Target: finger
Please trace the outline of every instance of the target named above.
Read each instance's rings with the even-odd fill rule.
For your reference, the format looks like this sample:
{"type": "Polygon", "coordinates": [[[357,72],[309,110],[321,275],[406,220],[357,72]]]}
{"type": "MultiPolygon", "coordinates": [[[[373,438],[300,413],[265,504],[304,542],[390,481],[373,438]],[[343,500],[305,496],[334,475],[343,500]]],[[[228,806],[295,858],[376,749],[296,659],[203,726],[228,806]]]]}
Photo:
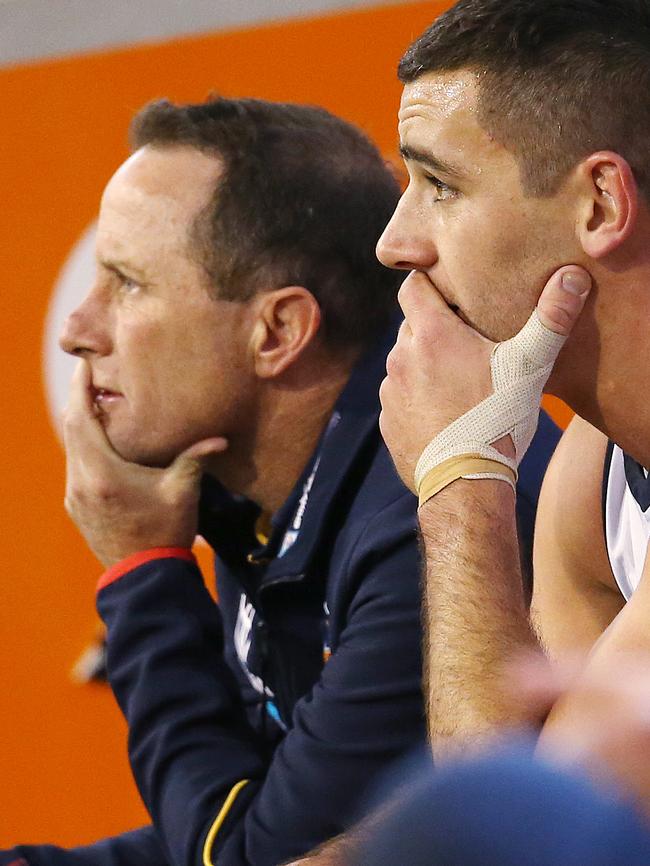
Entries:
{"type": "Polygon", "coordinates": [[[84,445],[101,448],[114,453],[108,441],[103,428],[96,414],[91,385],[92,381],[90,368],[86,360],[81,359],[78,364],[72,377],[68,400],[68,404],[64,413],[64,440],[69,460],[71,455],[70,451],[72,444],[74,452],[80,452],[84,449],[84,445]]]}
{"type": "Polygon", "coordinates": [[[215,437],[194,444],[177,456],[170,467],[170,474],[176,478],[191,481],[200,478],[209,459],[217,454],[224,452],[228,447],[228,441],[222,437],[215,437]]]}
{"type": "Polygon", "coordinates": [[[403,311],[407,322],[412,329],[421,321],[426,321],[436,317],[448,317],[449,321],[453,321],[462,326],[466,327],[462,321],[451,309],[443,297],[428,277],[424,273],[417,271],[412,271],[402,284],[398,294],[398,300],[403,311]]]}
{"type": "Polygon", "coordinates": [[[581,313],[592,286],[591,275],[580,266],[570,265],[560,269],[553,274],[542,291],[537,306],[537,314],[542,324],[555,333],[566,336],[570,333],[581,313]]]}
{"type": "Polygon", "coordinates": [[[94,415],[93,402],[91,392],[91,373],[89,363],[84,359],[80,359],[77,364],[72,377],[68,397],[68,403],[66,409],[66,414],[73,412],[77,412],[82,415],[89,414],[94,415]]]}

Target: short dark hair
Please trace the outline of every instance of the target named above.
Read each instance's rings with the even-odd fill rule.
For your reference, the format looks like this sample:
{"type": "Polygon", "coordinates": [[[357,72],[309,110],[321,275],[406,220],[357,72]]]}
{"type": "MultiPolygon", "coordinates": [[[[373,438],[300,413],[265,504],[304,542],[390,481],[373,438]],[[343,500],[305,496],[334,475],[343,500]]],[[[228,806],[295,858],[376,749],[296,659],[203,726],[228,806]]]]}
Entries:
{"type": "Polygon", "coordinates": [[[536,196],[554,193],[573,166],[592,151],[610,150],[620,153],[630,163],[641,191],[650,196],[650,0],[460,0],[429,27],[409,48],[399,64],[398,76],[406,84],[429,72],[449,72],[467,68],[479,76],[479,122],[518,158],[525,191],[536,196]]]}
{"type": "Polygon", "coordinates": [[[135,116],[131,128],[131,147],[188,145],[221,158],[224,168],[208,208],[198,219],[191,234],[218,298],[245,301],[261,289],[292,285],[305,286],[321,305],[323,342],[333,348],[363,348],[385,329],[397,307],[396,296],[401,276],[379,264],[374,248],[398,201],[400,192],[396,178],[370,140],[358,129],[321,108],[248,99],[215,98],[201,104],[177,106],[165,100],[150,103],[135,116]]]}

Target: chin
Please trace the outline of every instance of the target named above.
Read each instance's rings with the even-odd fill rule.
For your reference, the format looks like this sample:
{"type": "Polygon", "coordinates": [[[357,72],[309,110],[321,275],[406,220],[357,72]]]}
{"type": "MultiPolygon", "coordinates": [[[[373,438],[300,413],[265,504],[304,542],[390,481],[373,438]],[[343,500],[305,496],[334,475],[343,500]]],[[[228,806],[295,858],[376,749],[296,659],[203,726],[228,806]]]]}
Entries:
{"type": "Polygon", "coordinates": [[[503,336],[503,323],[487,323],[482,319],[478,321],[468,316],[459,316],[466,324],[481,336],[493,342],[498,342],[508,338],[503,336]]]}
{"type": "Polygon", "coordinates": [[[121,437],[108,435],[109,442],[117,454],[125,461],[136,464],[153,468],[165,468],[171,464],[180,451],[164,450],[159,447],[148,446],[144,443],[139,443],[131,441],[125,441],[121,437]]]}

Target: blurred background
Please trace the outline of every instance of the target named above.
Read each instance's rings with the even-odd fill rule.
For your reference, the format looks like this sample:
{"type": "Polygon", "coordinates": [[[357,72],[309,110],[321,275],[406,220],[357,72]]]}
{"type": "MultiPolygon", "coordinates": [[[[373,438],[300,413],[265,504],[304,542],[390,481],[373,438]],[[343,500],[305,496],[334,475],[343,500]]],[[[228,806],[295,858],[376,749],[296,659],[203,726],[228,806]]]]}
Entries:
{"type": "MultiPolygon", "coordinates": [[[[1,375],[2,521],[4,536],[0,597],[0,848],[20,842],[78,844],[134,827],[147,820],[127,764],[125,727],[106,685],[78,683],[71,671],[95,636],[94,585],[101,571],[63,510],[64,461],[56,420],[64,401],[70,367],[55,345],[62,318],[82,298],[92,274],[93,223],[103,185],[127,154],[126,133],[131,115],[147,100],[164,96],[176,101],[200,101],[212,92],[319,104],[363,127],[388,157],[397,161],[395,118],[401,91],[394,72],[403,49],[450,3],[341,0],[0,0],[0,185],[1,375]]],[[[563,406],[550,408],[563,421],[563,406]]],[[[204,551],[200,556],[205,570],[210,568],[204,551]]]]}

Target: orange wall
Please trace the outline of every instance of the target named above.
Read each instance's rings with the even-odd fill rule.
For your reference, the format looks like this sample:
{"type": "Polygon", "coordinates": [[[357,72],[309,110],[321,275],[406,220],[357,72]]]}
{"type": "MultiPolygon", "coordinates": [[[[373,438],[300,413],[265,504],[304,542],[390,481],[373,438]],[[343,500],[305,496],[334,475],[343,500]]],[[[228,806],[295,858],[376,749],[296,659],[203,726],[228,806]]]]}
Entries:
{"type": "Polygon", "coordinates": [[[416,3],[281,25],[1,70],[2,156],[0,160],[2,313],[0,346],[3,353],[2,398],[2,525],[4,530],[3,573],[0,588],[0,847],[23,841],[84,842],[137,825],[145,816],[132,783],[125,755],[125,727],[106,688],[73,685],[68,670],[94,631],[93,588],[99,568],[65,515],[61,504],[64,476],[63,455],[47,418],[41,372],[41,346],[44,316],[55,279],[74,242],[93,217],[104,182],[126,154],[125,135],[130,116],[143,102],[158,96],[196,102],[211,92],[320,103],[363,126],[385,150],[393,152],[396,138],[394,119],[400,91],[393,71],[402,50],[441,9],[438,3],[416,3]]]}
{"type": "Polygon", "coordinates": [[[100,569],[66,517],[62,505],[64,458],[47,417],[41,370],[41,348],[44,317],[54,281],[74,242],[93,217],[104,182],[126,154],[125,135],[130,116],[143,102],[158,96],[196,102],[211,92],[319,103],[363,126],[389,156],[395,154],[395,117],[400,89],[393,72],[402,50],[448,3],[423,2],[179,41],[158,46],[117,51],[0,71],[2,125],[0,273],[2,277],[1,341],[2,475],[3,576],[0,585],[0,848],[21,841],[79,844],[138,825],[146,818],[131,780],[125,755],[125,727],[106,687],[73,685],[68,670],[94,632],[93,587],[100,569]]]}

